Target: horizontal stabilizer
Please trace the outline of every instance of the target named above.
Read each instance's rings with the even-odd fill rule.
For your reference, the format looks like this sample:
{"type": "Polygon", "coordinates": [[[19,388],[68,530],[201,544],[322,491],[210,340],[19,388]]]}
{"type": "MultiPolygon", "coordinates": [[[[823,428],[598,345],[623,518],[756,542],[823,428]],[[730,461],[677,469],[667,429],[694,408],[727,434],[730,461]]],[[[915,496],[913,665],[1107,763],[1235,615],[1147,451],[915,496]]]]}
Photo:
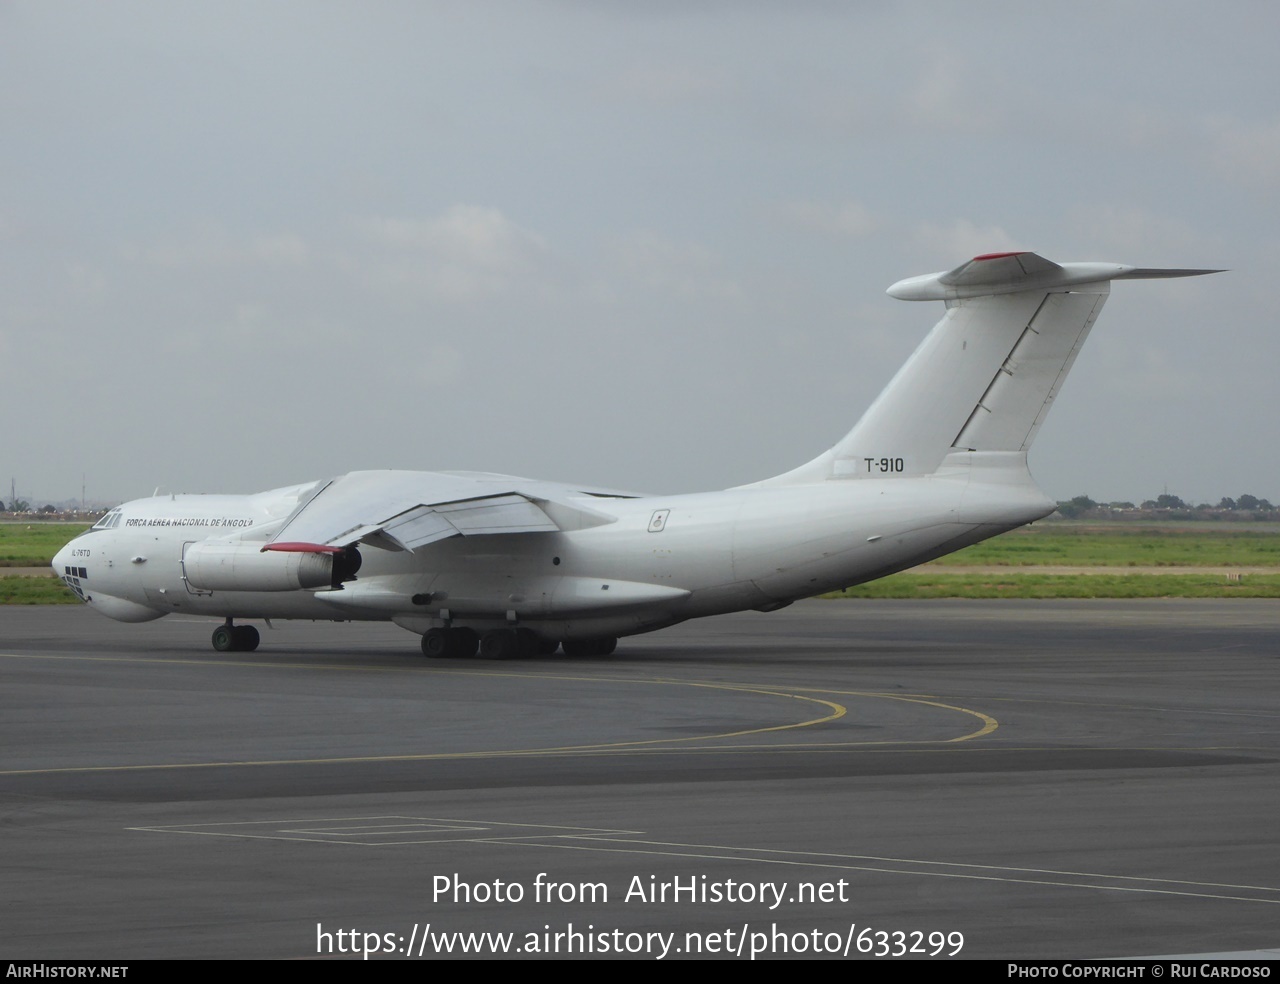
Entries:
{"type": "Polygon", "coordinates": [[[940,283],[953,287],[987,285],[1061,273],[1061,266],[1034,253],[1026,252],[983,254],[938,277],[940,283]]]}
{"type": "Polygon", "coordinates": [[[1119,279],[1145,279],[1195,276],[1223,271],[1204,269],[1171,269],[1143,268],[1111,263],[1071,263],[1059,265],[1031,252],[981,254],[952,270],[905,279],[887,288],[888,295],[905,300],[952,300],[1033,290],[1052,290],[1119,279]]]}
{"type": "Polygon", "coordinates": [[[1131,268],[1127,272],[1116,275],[1115,279],[1161,279],[1197,276],[1223,272],[1227,272],[1223,269],[1189,269],[1167,268],[1131,268]]]}

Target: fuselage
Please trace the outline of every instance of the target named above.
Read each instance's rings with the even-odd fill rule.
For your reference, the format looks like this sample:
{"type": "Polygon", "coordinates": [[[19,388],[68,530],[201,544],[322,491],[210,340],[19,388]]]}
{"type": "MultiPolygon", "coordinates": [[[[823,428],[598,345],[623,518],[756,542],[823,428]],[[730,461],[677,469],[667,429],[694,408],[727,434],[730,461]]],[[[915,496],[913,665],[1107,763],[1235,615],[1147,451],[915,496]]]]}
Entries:
{"type": "Polygon", "coordinates": [[[481,631],[498,626],[523,625],[552,640],[627,635],[656,629],[685,619],[748,609],[770,610],[803,598],[888,574],[1041,517],[1053,508],[1029,480],[1010,482],[1009,474],[1026,474],[1021,457],[983,482],[966,466],[925,477],[838,481],[782,488],[752,487],[696,494],[615,498],[579,494],[575,501],[612,519],[590,527],[565,531],[451,537],[410,552],[361,544],[359,574],[341,585],[296,588],[282,572],[278,586],[269,579],[296,555],[265,553],[261,547],[297,506],[305,485],[248,496],[176,495],[136,500],[118,507],[93,529],[69,543],[54,560],[55,572],[100,613],[125,621],[142,621],[177,612],[232,618],[390,620],[419,633],[440,624],[464,624],[481,631]],[[270,586],[254,581],[255,590],[227,590],[193,562],[213,548],[233,551],[242,571],[255,564],[270,586]]]}

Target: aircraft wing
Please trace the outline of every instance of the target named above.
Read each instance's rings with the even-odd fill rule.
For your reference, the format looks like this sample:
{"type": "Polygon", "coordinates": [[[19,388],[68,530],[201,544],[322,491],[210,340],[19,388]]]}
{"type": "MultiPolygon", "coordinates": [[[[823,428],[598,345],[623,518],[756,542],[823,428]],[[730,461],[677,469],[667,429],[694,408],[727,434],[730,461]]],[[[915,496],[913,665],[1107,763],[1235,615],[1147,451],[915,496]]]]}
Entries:
{"type": "Polygon", "coordinates": [[[566,531],[614,522],[616,517],[581,504],[580,497],[610,498],[613,494],[490,474],[372,471],[350,473],[316,487],[279,529],[264,549],[277,551],[330,552],[358,543],[394,550],[413,551],[447,537],[566,531]]]}

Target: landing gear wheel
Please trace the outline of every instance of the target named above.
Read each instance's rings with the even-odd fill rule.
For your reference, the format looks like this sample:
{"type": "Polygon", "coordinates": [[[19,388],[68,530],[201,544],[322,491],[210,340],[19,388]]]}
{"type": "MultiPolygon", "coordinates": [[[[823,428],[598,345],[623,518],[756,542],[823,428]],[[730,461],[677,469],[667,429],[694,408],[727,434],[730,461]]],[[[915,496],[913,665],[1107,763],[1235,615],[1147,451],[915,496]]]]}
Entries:
{"type": "Polygon", "coordinates": [[[257,649],[260,641],[259,631],[254,626],[235,626],[229,617],[225,623],[214,629],[211,638],[213,648],[219,652],[251,652],[257,649]]]}
{"type": "Polygon", "coordinates": [[[537,654],[547,656],[555,654],[560,649],[560,640],[539,638],[537,646],[537,654]]]}
{"type": "Polygon", "coordinates": [[[427,630],[422,636],[421,643],[423,655],[432,658],[469,658],[475,656],[479,640],[475,631],[469,628],[444,628],[438,627],[427,630]]]}
{"type": "Polygon", "coordinates": [[[463,627],[451,629],[451,637],[454,648],[453,655],[459,658],[471,658],[476,656],[479,645],[479,635],[472,628],[463,627]]]}
{"type": "Polygon", "coordinates": [[[520,639],[514,631],[506,629],[497,629],[486,632],[480,639],[480,645],[479,649],[481,658],[493,660],[503,660],[517,658],[521,653],[520,639]]]}
{"type": "Polygon", "coordinates": [[[432,628],[423,634],[421,641],[422,654],[430,658],[440,658],[455,654],[449,651],[455,647],[450,645],[453,640],[451,631],[441,628],[432,628]]]}
{"type": "Polygon", "coordinates": [[[538,654],[541,644],[541,640],[533,630],[525,628],[519,628],[514,631],[518,645],[517,657],[522,658],[528,658],[538,654]]]}

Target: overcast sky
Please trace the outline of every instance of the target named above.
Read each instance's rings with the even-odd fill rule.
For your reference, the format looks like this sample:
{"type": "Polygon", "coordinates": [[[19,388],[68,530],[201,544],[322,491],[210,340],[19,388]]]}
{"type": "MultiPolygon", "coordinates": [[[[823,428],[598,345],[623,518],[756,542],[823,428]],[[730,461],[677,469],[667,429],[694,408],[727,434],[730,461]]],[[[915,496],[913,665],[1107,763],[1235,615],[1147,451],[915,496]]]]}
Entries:
{"type": "Polygon", "coordinates": [[[1052,498],[1143,499],[1167,490],[1195,502],[1248,492],[1280,501],[1276,426],[1280,348],[1272,291],[1280,273],[1280,7],[1267,3],[1106,3],[288,2],[0,2],[0,478],[36,503],[79,496],[107,503],[164,490],[250,492],[365,468],[478,469],[664,493],[719,488],[760,479],[810,459],[844,434],[941,314],[942,305],[892,301],[883,289],[902,277],[950,268],[978,252],[1030,247],[1051,259],[1232,269],[1200,280],[1119,283],[1031,453],[1032,472],[1052,498]]]}

